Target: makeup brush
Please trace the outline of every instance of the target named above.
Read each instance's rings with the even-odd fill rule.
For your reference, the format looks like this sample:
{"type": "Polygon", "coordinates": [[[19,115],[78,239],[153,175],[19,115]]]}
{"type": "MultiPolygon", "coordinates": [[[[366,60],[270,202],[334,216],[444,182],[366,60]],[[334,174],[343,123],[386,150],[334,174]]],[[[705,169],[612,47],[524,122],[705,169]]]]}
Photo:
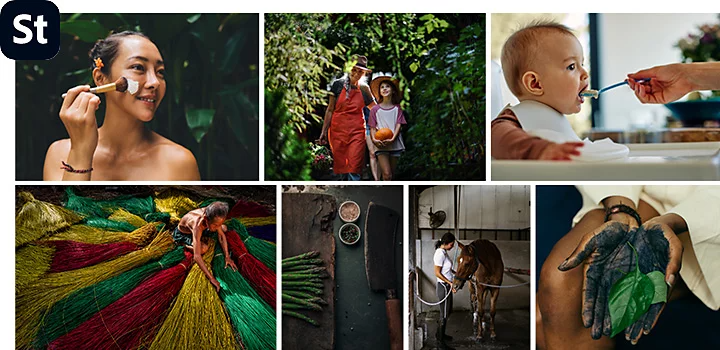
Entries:
{"type": "MultiPolygon", "coordinates": [[[[133,95],[137,93],[139,85],[138,82],[124,77],[121,77],[113,83],[103,85],[95,87],[90,89],[90,93],[99,94],[112,91],[124,92],[128,92],[133,95]]],[[[66,97],[67,93],[62,94],[62,98],[66,97]]]]}

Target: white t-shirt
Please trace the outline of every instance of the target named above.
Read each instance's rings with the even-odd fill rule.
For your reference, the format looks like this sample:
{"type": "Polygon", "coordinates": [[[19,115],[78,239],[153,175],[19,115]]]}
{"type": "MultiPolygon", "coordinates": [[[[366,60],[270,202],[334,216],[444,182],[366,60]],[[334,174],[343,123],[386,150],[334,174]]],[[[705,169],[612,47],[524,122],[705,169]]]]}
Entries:
{"type": "MultiPolygon", "coordinates": [[[[441,266],[441,274],[451,281],[453,280],[452,263],[451,259],[447,253],[447,251],[441,248],[437,248],[435,252],[433,260],[435,266],[441,266]]],[[[436,276],[437,282],[444,282],[444,281],[436,276]]]]}

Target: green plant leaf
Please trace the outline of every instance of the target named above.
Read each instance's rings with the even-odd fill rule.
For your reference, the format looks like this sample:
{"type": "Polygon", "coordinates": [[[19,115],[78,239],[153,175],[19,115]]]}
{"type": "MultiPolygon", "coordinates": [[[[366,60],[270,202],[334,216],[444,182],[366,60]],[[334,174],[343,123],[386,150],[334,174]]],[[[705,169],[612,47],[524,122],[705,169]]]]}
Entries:
{"type": "Polygon", "coordinates": [[[84,20],[79,20],[75,21],[68,21],[59,23],[61,32],[75,36],[77,36],[81,41],[93,43],[99,39],[107,36],[108,32],[100,23],[94,21],[84,20]]]}
{"type": "Polygon", "coordinates": [[[191,24],[197,21],[202,15],[203,14],[195,14],[187,18],[187,22],[191,24]]]}
{"type": "Polygon", "coordinates": [[[667,302],[667,290],[668,288],[665,282],[665,276],[662,272],[658,271],[653,271],[647,274],[648,277],[652,282],[654,286],[654,296],[651,304],[662,302],[667,302]]]}
{"type": "Polygon", "coordinates": [[[414,62],[410,64],[410,67],[409,67],[412,72],[415,73],[419,67],[419,64],[416,62],[414,62]]]}
{"type": "Polygon", "coordinates": [[[186,117],[187,125],[190,130],[198,143],[200,143],[203,137],[205,136],[212,125],[215,113],[215,109],[188,109],[186,112],[186,117]]]}
{"type": "Polygon", "coordinates": [[[612,326],[612,337],[621,332],[638,319],[648,310],[654,295],[654,286],[650,278],[637,269],[629,273],[616,282],[611,289],[609,297],[609,308],[612,326]]]}

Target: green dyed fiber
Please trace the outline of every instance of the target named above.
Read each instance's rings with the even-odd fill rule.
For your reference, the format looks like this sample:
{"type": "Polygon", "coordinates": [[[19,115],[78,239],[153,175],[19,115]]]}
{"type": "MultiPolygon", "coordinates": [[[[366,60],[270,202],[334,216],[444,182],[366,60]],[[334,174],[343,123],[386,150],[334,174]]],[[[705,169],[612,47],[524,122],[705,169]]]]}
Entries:
{"type": "Polygon", "coordinates": [[[155,213],[150,213],[145,215],[145,218],[144,216],[146,222],[161,222],[166,223],[166,224],[170,222],[170,214],[165,212],[153,212],[155,213]]]}
{"type": "Polygon", "coordinates": [[[216,255],[212,263],[212,268],[214,275],[221,285],[220,296],[224,302],[232,323],[246,349],[251,350],[276,349],[276,321],[275,312],[255,291],[240,273],[229,268],[225,268],[225,261],[221,247],[217,245],[215,251],[216,255]]]}
{"type": "Polygon", "coordinates": [[[146,278],[159,271],[176,265],[183,261],[185,256],[183,247],[178,247],[165,255],[159,260],[138,267],[112,278],[74,292],[67,297],[57,302],[50,310],[43,320],[35,342],[36,347],[43,347],[58,338],[70,332],[104,308],[128,293],[146,278]]]}
{"type": "Polygon", "coordinates": [[[245,227],[238,219],[234,218],[225,222],[228,228],[237,232],[240,237],[243,241],[249,253],[262,262],[267,266],[274,271],[276,270],[276,246],[270,242],[250,236],[245,227]]]}
{"type": "Polygon", "coordinates": [[[155,211],[155,206],[152,196],[144,197],[122,196],[109,200],[96,200],[89,198],[76,195],[72,187],[67,187],[66,192],[68,198],[65,206],[78,212],[93,216],[106,218],[115,210],[122,208],[133,214],[140,216],[151,213],[155,211]]]}
{"type": "Polygon", "coordinates": [[[128,232],[135,231],[136,227],[126,222],[112,220],[101,217],[89,217],[84,221],[85,225],[92,227],[98,228],[103,230],[110,231],[128,232]]]}
{"type": "Polygon", "coordinates": [[[98,217],[107,217],[110,213],[105,211],[97,202],[89,198],[76,195],[73,187],[68,186],[65,191],[67,196],[65,207],[67,208],[86,215],[98,217]]]}

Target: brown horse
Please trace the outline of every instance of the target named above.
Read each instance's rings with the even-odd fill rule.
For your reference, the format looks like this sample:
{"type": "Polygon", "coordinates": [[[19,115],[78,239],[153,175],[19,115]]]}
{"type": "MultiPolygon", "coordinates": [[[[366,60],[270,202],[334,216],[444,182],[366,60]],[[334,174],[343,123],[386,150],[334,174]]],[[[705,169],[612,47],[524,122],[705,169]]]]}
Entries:
{"type": "Polygon", "coordinates": [[[496,304],[500,289],[496,287],[489,287],[483,284],[499,286],[503,283],[504,266],[500,252],[494,243],[484,239],[478,239],[465,246],[457,240],[458,247],[461,251],[458,260],[458,267],[453,284],[457,290],[461,289],[466,281],[470,280],[471,303],[473,310],[473,321],[476,333],[476,340],[482,340],[484,325],[484,312],[485,299],[490,293],[490,340],[496,339],[494,320],[496,312],[496,304]]]}

